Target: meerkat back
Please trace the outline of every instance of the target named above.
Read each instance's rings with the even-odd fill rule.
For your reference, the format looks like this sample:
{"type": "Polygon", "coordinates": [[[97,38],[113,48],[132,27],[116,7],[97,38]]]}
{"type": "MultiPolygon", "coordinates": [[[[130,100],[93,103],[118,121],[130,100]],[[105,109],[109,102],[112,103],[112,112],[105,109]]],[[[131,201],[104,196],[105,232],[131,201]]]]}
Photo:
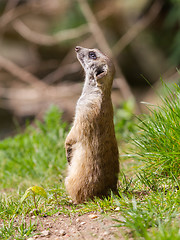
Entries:
{"type": "Polygon", "coordinates": [[[117,192],[117,184],[119,169],[119,158],[117,142],[115,136],[113,120],[113,109],[111,99],[111,89],[115,70],[112,61],[106,56],[96,49],[89,49],[77,46],[75,49],[77,57],[85,72],[85,80],[82,93],[77,103],[73,126],[68,135],[65,142],[66,154],[68,165],[68,172],[65,180],[65,184],[67,191],[75,203],[80,203],[89,199],[93,199],[95,196],[99,197],[106,196],[111,192],[109,191],[117,192]]]}

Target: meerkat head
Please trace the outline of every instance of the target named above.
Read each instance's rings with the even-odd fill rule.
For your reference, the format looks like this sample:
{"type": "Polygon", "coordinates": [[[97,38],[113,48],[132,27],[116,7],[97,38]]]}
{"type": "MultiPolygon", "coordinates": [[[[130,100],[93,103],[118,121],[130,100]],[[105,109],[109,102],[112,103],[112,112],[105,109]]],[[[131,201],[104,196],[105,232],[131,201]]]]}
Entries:
{"type": "Polygon", "coordinates": [[[83,68],[85,72],[86,76],[86,81],[88,81],[89,85],[96,86],[98,86],[111,87],[115,71],[114,65],[113,64],[111,60],[97,49],[89,49],[78,46],[74,49],[77,53],[77,57],[83,68]]]}

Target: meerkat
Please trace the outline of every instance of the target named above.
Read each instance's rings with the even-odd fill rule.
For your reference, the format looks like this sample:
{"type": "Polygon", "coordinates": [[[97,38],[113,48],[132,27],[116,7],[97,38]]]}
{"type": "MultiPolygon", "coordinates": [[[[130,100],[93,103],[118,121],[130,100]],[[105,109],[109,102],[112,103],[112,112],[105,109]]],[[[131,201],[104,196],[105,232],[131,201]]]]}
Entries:
{"type": "Polygon", "coordinates": [[[95,196],[100,197],[107,196],[112,191],[117,193],[117,184],[119,169],[119,156],[117,143],[115,135],[113,119],[113,110],[111,98],[111,90],[115,69],[112,60],[102,53],[97,49],[90,49],[77,46],[75,49],[77,57],[85,72],[85,81],[82,93],[78,101],[76,106],[74,122],[65,142],[66,155],[68,163],[67,176],[65,180],[65,184],[67,192],[75,203],[81,203],[89,199],[93,199],[95,196]]]}

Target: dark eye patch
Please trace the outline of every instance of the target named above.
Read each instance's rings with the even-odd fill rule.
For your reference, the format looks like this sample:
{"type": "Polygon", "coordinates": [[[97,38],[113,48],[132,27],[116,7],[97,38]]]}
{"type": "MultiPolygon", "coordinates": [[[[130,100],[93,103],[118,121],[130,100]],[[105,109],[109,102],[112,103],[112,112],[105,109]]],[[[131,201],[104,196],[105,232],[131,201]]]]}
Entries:
{"type": "Polygon", "coordinates": [[[96,53],[94,51],[90,51],[89,54],[89,58],[92,59],[96,60],[97,58],[96,53]]]}

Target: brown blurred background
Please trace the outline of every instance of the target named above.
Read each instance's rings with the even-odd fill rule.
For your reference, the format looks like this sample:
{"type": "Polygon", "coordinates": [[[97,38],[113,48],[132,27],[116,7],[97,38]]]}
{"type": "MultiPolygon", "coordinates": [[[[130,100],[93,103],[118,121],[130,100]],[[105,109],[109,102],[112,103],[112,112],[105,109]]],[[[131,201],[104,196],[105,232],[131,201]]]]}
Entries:
{"type": "Polygon", "coordinates": [[[140,101],[155,103],[156,99],[155,91],[161,84],[160,77],[166,82],[178,82],[180,78],[177,69],[180,64],[180,0],[72,0],[0,0],[0,139],[13,133],[17,126],[23,126],[27,119],[42,118],[44,112],[53,104],[58,105],[63,112],[63,118],[68,121],[72,120],[75,104],[81,92],[83,81],[83,73],[74,53],[74,46],[79,45],[90,48],[99,48],[105,53],[113,57],[116,67],[116,75],[112,92],[113,102],[116,107],[120,107],[122,102],[132,98],[135,103],[136,114],[144,110],[140,101]],[[146,80],[152,85],[152,89],[146,80]]]}

